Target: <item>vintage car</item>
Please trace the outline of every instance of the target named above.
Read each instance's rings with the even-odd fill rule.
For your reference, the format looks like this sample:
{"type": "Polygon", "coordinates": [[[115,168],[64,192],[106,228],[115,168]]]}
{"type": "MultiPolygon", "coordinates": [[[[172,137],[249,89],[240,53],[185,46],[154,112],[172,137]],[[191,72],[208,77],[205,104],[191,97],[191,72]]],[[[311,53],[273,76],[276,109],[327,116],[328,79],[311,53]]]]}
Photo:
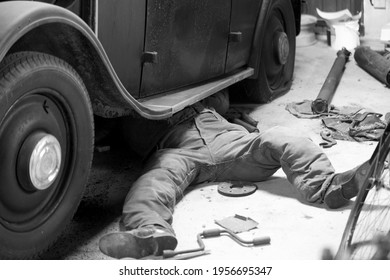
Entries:
{"type": "Polygon", "coordinates": [[[244,95],[252,102],[267,102],[291,89],[295,55],[295,42],[300,26],[300,0],[62,0],[47,1],[0,1],[0,259],[17,259],[32,258],[47,249],[59,236],[76,211],[86,185],[94,151],[94,118],[117,118],[134,114],[152,120],[166,119],[185,107],[228,87],[231,95],[244,95]]]}

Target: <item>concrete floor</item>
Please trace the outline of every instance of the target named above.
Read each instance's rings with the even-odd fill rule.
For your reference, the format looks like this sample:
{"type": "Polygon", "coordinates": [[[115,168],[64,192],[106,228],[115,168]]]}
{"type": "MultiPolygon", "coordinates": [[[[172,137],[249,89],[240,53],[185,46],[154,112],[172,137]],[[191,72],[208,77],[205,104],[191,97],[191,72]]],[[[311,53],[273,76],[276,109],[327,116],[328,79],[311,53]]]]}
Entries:
{"type": "MultiPolygon", "coordinates": [[[[191,188],[176,209],[173,223],[179,242],[178,249],[187,249],[197,247],[196,235],[205,229],[219,228],[214,221],[237,214],[248,217],[260,223],[256,229],[239,234],[244,238],[249,239],[262,236],[269,236],[272,244],[262,247],[242,247],[226,236],[204,240],[207,249],[211,254],[197,258],[201,260],[216,259],[242,260],[249,259],[303,260],[314,260],[321,259],[322,249],[328,248],[336,252],[352,205],[339,210],[328,210],[322,206],[307,205],[295,190],[287,181],[283,172],[279,171],[269,181],[257,183],[258,190],[250,196],[238,198],[222,196],[217,191],[218,183],[200,185],[191,188]]],[[[48,259],[110,259],[99,252],[98,241],[103,234],[117,230],[123,199],[131,183],[139,174],[139,161],[130,160],[114,147],[110,152],[96,154],[90,182],[85,196],[72,223],[56,245],[41,258],[48,259]]],[[[317,119],[298,119],[285,110],[287,103],[315,99],[336,57],[336,51],[326,45],[322,40],[314,45],[297,49],[294,83],[290,92],[268,104],[259,106],[249,105],[244,107],[254,119],[259,120],[259,129],[263,131],[276,125],[286,126],[310,136],[316,144],[320,142],[321,121],[317,119]]],[[[390,90],[361,69],[351,56],[332,103],[337,106],[359,105],[376,112],[384,114],[390,111],[390,90]]],[[[324,151],[329,157],[337,172],[348,170],[368,159],[374,150],[376,143],[370,142],[361,143],[338,141],[338,144],[324,151]]],[[[383,47],[377,44],[374,48],[383,47]]]]}

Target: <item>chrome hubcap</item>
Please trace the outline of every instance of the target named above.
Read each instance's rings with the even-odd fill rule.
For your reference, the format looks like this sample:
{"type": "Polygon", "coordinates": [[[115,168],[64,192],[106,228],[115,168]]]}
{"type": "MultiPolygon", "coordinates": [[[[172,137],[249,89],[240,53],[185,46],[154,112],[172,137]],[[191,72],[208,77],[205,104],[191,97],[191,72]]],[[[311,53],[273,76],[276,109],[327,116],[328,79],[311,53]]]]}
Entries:
{"type": "Polygon", "coordinates": [[[289,42],[287,34],[284,32],[277,32],[274,37],[274,45],[276,48],[276,54],[278,61],[281,65],[285,65],[287,63],[289,55],[289,50],[290,52],[289,46],[289,42]]]}
{"type": "Polygon", "coordinates": [[[20,181],[26,190],[31,191],[41,191],[50,188],[58,176],[60,171],[62,154],[61,153],[61,145],[55,136],[41,132],[31,134],[24,142],[18,157],[18,172],[20,181]]]}
{"type": "Polygon", "coordinates": [[[44,190],[50,187],[57,177],[59,173],[61,162],[61,149],[59,141],[52,135],[46,134],[41,138],[35,146],[31,154],[29,165],[29,174],[32,185],[38,190],[44,190]]]}

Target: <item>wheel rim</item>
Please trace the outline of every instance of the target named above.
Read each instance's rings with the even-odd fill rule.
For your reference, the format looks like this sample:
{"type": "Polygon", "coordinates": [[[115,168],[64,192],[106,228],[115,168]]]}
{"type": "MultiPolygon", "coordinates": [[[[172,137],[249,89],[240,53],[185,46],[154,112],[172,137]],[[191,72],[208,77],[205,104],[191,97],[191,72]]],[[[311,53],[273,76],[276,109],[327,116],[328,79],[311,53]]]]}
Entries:
{"type": "Polygon", "coordinates": [[[362,183],[361,189],[357,197],[348,219],[336,257],[339,259],[369,259],[377,257],[378,247],[377,239],[384,236],[388,239],[390,235],[390,178],[389,174],[390,170],[389,164],[390,158],[390,146],[389,125],[385,131],[370,161],[371,167],[366,179],[362,183]]]}
{"type": "Polygon", "coordinates": [[[59,173],[61,165],[61,146],[58,140],[54,135],[43,133],[36,133],[28,136],[28,138],[23,143],[19,153],[17,166],[19,182],[21,182],[26,190],[35,191],[45,190],[52,186],[59,173]],[[28,168],[24,168],[26,164],[28,164],[28,168]]]}
{"type": "Polygon", "coordinates": [[[267,24],[264,41],[263,56],[264,62],[266,75],[269,87],[273,90],[277,89],[286,82],[284,78],[285,72],[285,67],[287,67],[288,62],[291,55],[291,48],[294,47],[290,45],[290,40],[288,36],[285,24],[282,13],[279,9],[275,8],[271,13],[267,24]]]}
{"type": "Polygon", "coordinates": [[[284,65],[287,63],[289,54],[289,43],[287,34],[285,32],[281,32],[279,31],[274,34],[274,50],[277,60],[277,61],[280,65],[284,65]]]}
{"type": "Polygon", "coordinates": [[[28,232],[38,227],[50,218],[59,206],[68,187],[68,181],[71,176],[71,168],[75,155],[71,148],[75,144],[75,125],[68,106],[58,93],[48,89],[41,90],[25,94],[13,104],[2,119],[0,129],[0,147],[9,147],[1,153],[0,176],[4,182],[0,186],[0,223],[11,231],[18,232],[28,232]]]}
{"type": "Polygon", "coordinates": [[[365,241],[374,241],[381,236],[389,238],[390,234],[390,207],[389,164],[388,160],[389,156],[389,151],[387,151],[387,162],[378,169],[378,181],[373,181],[366,193],[363,201],[360,206],[361,208],[349,240],[349,247],[352,249],[350,258],[355,259],[370,259],[374,258],[378,248],[375,246],[375,242],[366,242],[365,246],[358,246],[356,245],[365,241]]]}

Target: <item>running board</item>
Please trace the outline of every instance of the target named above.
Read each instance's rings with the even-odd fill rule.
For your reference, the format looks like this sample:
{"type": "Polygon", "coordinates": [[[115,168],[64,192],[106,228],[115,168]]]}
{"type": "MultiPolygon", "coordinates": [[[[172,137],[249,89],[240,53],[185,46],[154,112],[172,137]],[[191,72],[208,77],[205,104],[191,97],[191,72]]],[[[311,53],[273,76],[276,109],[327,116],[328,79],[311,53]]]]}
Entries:
{"type": "Polygon", "coordinates": [[[192,87],[188,87],[175,92],[169,92],[153,97],[145,99],[138,100],[138,102],[151,111],[159,111],[170,110],[170,115],[166,115],[165,117],[169,117],[178,112],[184,108],[197,102],[227,87],[253,75],[254,73],[254,69],[249,67],[244,69],[239,70],[228,76],[218,79],[212,81],[198,86],[192,87]]]}

